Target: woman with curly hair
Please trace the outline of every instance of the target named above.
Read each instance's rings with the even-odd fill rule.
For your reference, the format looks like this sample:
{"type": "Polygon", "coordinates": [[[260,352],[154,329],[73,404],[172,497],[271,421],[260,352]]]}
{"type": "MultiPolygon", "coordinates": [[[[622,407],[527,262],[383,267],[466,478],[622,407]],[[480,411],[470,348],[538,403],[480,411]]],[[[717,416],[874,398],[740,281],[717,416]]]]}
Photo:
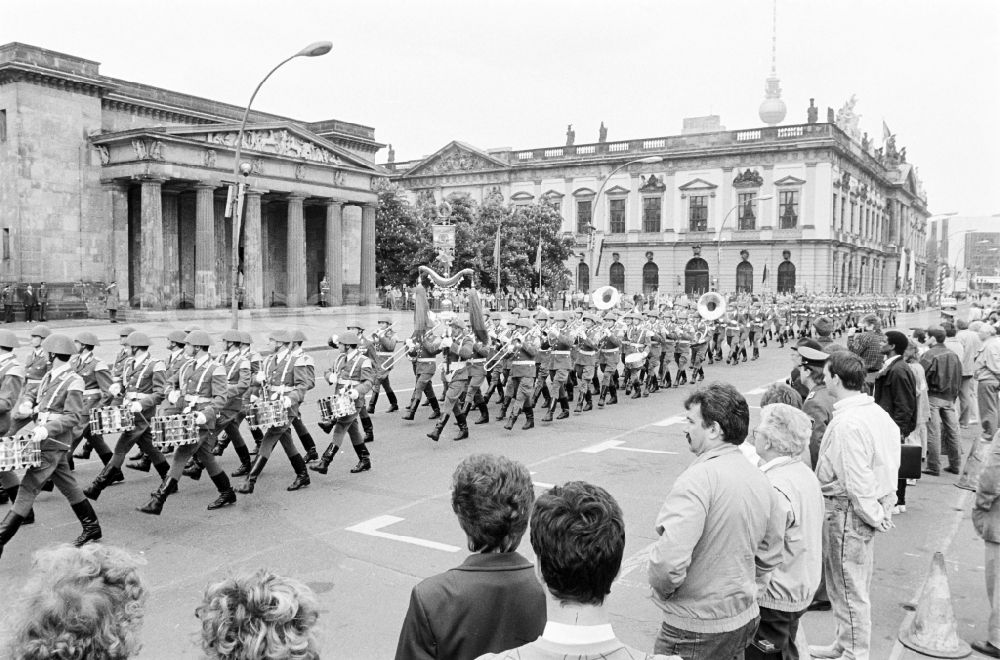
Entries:
{"type": "Polygon", "coordinates": [[[21,601],[7,611],[21,613],[21,620],[15,624],[8,657],[17,660],[124,660],[136,656],[141,647],[139,639],[147,593],[146,587],[137,569],[140,562],[123,550],[107,545],[89,544],[79,548],[64,545],[39,551],[35,554],[33,571],[23,590],[21,601]]]}
{"type": "Polygon", "coordinates": [[[202,603],[196,610],[196,616],[201,620],[202,647],[208,658],[215,660],[316,660],[320,657],[315,636],[312,629],[319,616],[317,599],[311,589],[297,580],[282,577],[262,569],[252,574],[233,577],[208,586],[202,603]]]}

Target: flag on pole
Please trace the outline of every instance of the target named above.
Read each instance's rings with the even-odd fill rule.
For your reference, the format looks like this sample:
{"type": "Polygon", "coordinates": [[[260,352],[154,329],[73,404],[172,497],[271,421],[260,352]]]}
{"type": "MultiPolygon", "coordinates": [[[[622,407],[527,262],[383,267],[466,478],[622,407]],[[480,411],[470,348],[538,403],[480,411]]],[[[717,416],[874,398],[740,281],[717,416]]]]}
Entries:
{"type": "Polygon", "coordinates": [[[767,282],[768,272],[767,264],[765,263],[763,271],[762,282],[762,283],[766,283],[767,282]]]}
{"type": "Polygon", "coordinates": [[[882,125],[883,131],[883,141],[886,141],[892,134],[889,128],[883,119],[882,125]]]}
{"type": "Polygon", "coordinates": [[[537,249],[535,264],[535,268],[537,272],[541,273],[541,267],[542,257],[541,259],[542,247],[540,242],[537,249]]]}
{"type": "Polygon", "coordinates": [[[495,242],[494,255],[493,253],[494,262],[494,266],[496,270],[496,289],[499,293],[500,281],[500,226],[498,226],[495,242]]]}

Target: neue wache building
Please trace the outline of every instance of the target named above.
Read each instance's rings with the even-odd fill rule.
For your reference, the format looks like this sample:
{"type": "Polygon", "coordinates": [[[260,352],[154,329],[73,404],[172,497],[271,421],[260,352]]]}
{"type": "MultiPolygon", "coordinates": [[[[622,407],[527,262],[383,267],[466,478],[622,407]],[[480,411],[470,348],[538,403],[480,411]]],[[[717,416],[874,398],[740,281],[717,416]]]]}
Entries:
{"type": "MultiPolygon", "coordinates": [[[[98,62],[19,43],[0,45],[0,229],[2,240],[0,280],[20,286],[47,281],[52,306],[71,302],[88,283],[117,282],[122,305],[157,310],[180,307],[211,308],[229,305],[236,289],[232,280],[233,222],[223,216],[243,108],[100,74],[98,62]]],[[[375,219],[377,182],[386,173],[372,161],[380,145],[371,127],[338,120],[310,122],[252,111],[244,136],[241,161],[249,164],[237,278],[245,308],[315,303],[323,277],[330,283],[330,303],[375,302],[375,219]]]]}

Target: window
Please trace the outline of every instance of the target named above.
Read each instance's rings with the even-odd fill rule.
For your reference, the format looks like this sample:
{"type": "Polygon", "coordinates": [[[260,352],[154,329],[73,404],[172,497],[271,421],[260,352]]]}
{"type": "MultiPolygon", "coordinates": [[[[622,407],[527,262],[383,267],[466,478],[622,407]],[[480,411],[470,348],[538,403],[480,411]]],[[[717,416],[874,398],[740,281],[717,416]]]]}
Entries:
{"type": "Polygon", "coordinates": [[[840,230],[844,231],[845,227],[845,223],[846,205],[841,197],[840,214],[840,230]]]}
{"type": "Polygon", "coordinates": [[[661,229],[661,211],[662,199],[659,197],[643,197],[643,232],[652,233],[658,233],[661,229]]]}
{"type": "Polygon", "coordinates": [[[0,142],[7,142],[7,116],[6,109],[0,109],[0,142]]]}
{"type": "Polygon", "coordinates": [[[837,217],[837,207],[838,195],[834,194],[832,197],[832,218],[833,228],[836,229],[837,217]]]}
{"type": "Polygon", "coordinates": [[[591,232],[592,209],[592,202],[589,200],[577,200],[577,233],[583,234],[587,234],[591,232]]]}
{"type": "Polygon", "coordinates": [[[794,293],[795,289],[796,271],[795,266],[789,261],[784,261],[778,266],[777,285],[777,289],[778,293],[794,293]]]}
{"type": "Polygon", "coordinates": [[[752,293],[753,289],[753,267],[749,262],[743,261],[737,265],[736,272],[736,291],[739,293],[752,293]]]}
{"type": "Polygon", "coordinates": [[[853,201],[851,202],[850,219],[850,233],[856,233],[855,224],[855,220],[857,213],[857,204],[853,201]]]}
{"type": "Polygon", "coordinates": [[[578,266],[577,277],[577,289],[588,294],[590,290],[589,271],[589,266],[585,263],[581,262],[578,266]]]}
{"type": "Polygon", "coordinates": [[[625,292],[625,269],[622,263],[616,262],[611,265],[609,272],[610,279],[609,284],[620,292],[625,292]]]}
{"type": "Polygon", "coordinates": [[[690,196],[689,213],[689,225],[691,231],[707,231],[707,219],[708,215],[707,196],[690,196]]]}
{"type": "Polygon", "coordinates": [[[625,225],[626,199],[609,199],[610,225],[610,233],[615,234],[625,233],[625,225]]]}
{"type": "Polygon", "coordinates": [[[748,193],[740,193],[738,196],[738,230],[751,230],[755,229],[756,212],[756,193],[750,192],[748,193]]]}
{"type": "Polygon", "coordinates": [[[648,295],[658,290],[659,285],[658,266],[652,262],[647,262],[643,267],[642,273],[643,291],[644,295],[648,295]]]}
{"type": "Polygon", "coordinates": [[[685,268],[685,293],[700,295],[709,290],[709,281],[710,277],[708,263],[703,259],[699,257],[695,257],[688,262],[685,268]]]}
{"type": "Polygon", "coordinates": [[[780,214],[779,219],[779,227],[782,229],[793,229],[797,227],[798,213],[798,203],[799,191],[783,191],[779,193],[780,214]]]}
{"type": "Polygon", "coordinates": [[[2,238],[2,260],[10,260],[10,228],[4,228],[2,238]]]}

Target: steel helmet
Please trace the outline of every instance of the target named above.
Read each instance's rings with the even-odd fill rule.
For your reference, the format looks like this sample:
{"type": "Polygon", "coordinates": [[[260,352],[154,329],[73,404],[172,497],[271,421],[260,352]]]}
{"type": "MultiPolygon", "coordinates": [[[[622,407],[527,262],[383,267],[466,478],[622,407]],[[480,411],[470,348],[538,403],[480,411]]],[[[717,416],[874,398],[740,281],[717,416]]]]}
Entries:
{"type": "Polygon", "coordinates": [[[36,336],[44,339],[50,336],[52,333],[51,329],[48,326],[41,324],[34,326],[29,336],[35,337],[36,336]]]}
{"type": "Polygon", "coordinates": [[[131,326],[124,326],[119,329],[119,337],[126,337],[133,332],[135,332],[135,328],[131,326]]]}
{"type": "Polygon", "coordinates": [[[8,330],[0,330],[0,347],[13,349],[19,346],[19,342],[15,334],[8,330]]]}
{"type": "Polygon", "coordinates": [[[46,337],[42,343],[42,349],[49,353],[64,355],[72,355],[76,353],[76,348],[73,342],[68,336],[61,334],[51,334],[46,337]]]}
{"type": "Polygon", "coordinates": [[[139,331],[134,331],[129,334],[126,340],[126,344],[131,347],[138,347],[147,348],[151,345],[151,341],[148,335],[139,331]]]}
{"type": "Polygon", "coordinates": [[[208,348],[213,343],[208,333],[202,330],[192,330],[187,336],[185,342],[189,345],[208,348]]]}
{"type": "Polygon", "coordinates": [[[343,344],[347,344],[355,346],[359,345],[359,339],[357,334],[353,332],[347,332],[337,337],[339,343],[343,344]]]}
{"type": "Polygon", "coordinates": [[[242,341],[242,334],[239,330],[233,329],[228,329],[223,333],[221,337],[222,341],[241,343],[242,341]]]}
{"type": "Polygon", "coordinates": [[[196,330],[200,330],[200,327],[196,325],[189,325],[183,329],[186,335],[196,330]]]}
{"type": "Polygon", "coordinates": [[[186,340],[187,334],[184,330],[176,329],[167,334],[167,340],[179,344],[183,344],[187,343],[186,340]]]}
{"type": "Polygon", "coordinates": [[[289,334],[291,342],[305,342],[307,339],[303,331],[299,329],[291,330],[289,334]]]}
{"type": "Polygon", "coordinates": [[[241,343],[248,346],[252,344],[252,338],[249,332],[245,331],[239,331],[240,339],[241,343]]]}
{"type": "Polygon", "coordinates": [[[77,334],[75,341],[83,345],[94,347],[100,345],[100,342],[94,333],[88,331],[84,331],[77,334]]]}
{"type": "Polygon", "coordinates": [[[286,343],[292,341],[290,334],[287,330],[283,329],[279,329],[270,334],[269,338],[274,341],[282,343],[286,343]]]}

